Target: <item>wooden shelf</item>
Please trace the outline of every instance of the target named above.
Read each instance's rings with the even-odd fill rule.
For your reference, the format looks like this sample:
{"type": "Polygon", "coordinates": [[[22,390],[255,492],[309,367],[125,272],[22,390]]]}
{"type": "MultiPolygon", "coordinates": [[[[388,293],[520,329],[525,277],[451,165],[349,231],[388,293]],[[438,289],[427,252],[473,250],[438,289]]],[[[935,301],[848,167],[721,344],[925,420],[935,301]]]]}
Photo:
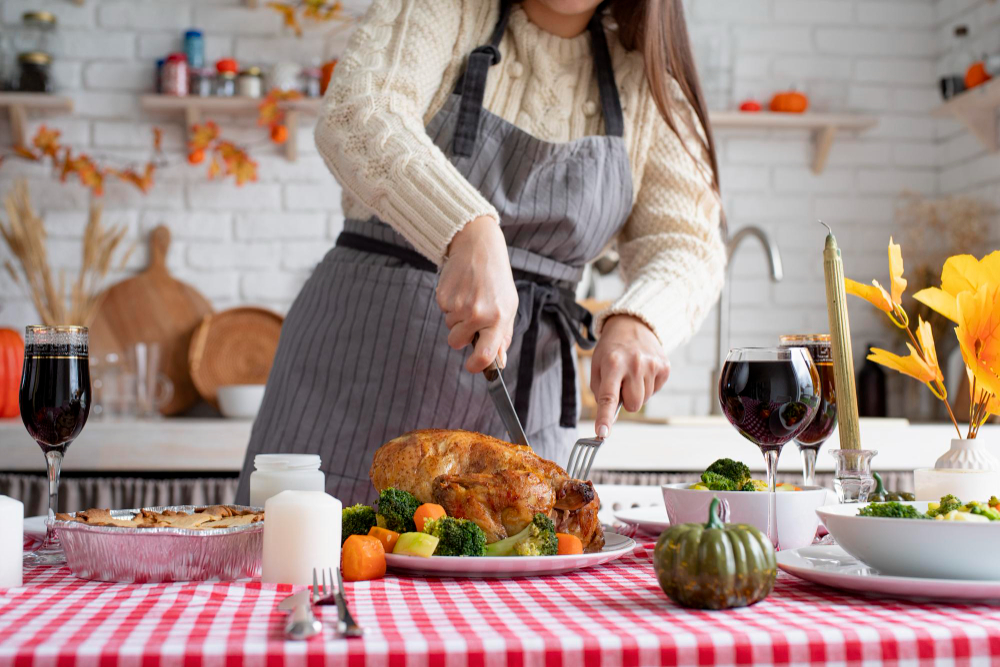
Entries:
{"type": "Polygon", "coordinates": [[[71,98],[42,93],[8,92],[0,92],[0,108],[6,107],[9,115],[13,145],[20,147],[27,147],[26,128],[28,112],[33,111],[58,112],[73,112],[73,102],[71,98]]]}
{"type": "Polygon", "coordinates": [[[709,114],[713,129],[731,128],[736,129],[804,130],[811,131],[814,148],[812,168],[814,173],[819,174],[824,170],[835,138],[838,131],[849,131],[860,132],[874,127],[878,122],[875,117],[860,114],[807,112],[802,114],[790,113],[723,111],[714,111],[709,114]]]}
{"type": "MultiPolygon", "coordinates": [[[[256,115],[262,99],[241,97],[202,97],[192,96],[182,97],[150,94],[140,97],[141,108],[146,111],[184,114],[186,126],[189,135],[193,125],[200,123],[205,115],[214,114],[237,115],[256,115]]],[[[284,144],[287,160],[294,161],[297,157],[297,145],[295,139],[300,113],[315,115],[319,109],[322,99],[314,98],[305,98],[281,103],[285,111],[285,123],[289,132],[289,137],[284,144]]]]}
{"type": "Polygon", "coordinates": [[[997,114],[1000,109],[1000,77],[957,95],[932,111],[934,117],[954,117],[959,121],[991,152],[998,152],[1000,145],[997,128],[997,114]]]}

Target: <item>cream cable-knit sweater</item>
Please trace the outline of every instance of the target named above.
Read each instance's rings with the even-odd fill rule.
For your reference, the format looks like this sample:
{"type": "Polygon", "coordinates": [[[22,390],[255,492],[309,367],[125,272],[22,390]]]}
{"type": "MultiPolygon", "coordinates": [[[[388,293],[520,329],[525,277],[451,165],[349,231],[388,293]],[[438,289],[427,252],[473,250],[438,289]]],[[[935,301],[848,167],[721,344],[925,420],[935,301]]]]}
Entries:
{"type": "MultiPolygon", "coordinates": [[[[451,239],[466,223],[481,215],[499,218],[493,206],[464,179],[425,133],[425,126],[451,93],[469,52],[488,41],[499,12],[496,0],[373,0],[335,71],[314,136],[327,165],[344,188],[343,205],[346,217],[365,219],[374,214],[394,227],[422,253],[440,265],[451,239]]],[[[598,327],[611,314],[629,314],[646,321],[668,351],[690,338],[716,300],[723,284],[725,252],[720,233],[720,206],[708,183],[706,156],[693,136],[677,137],[660,117],[645,79],[641,54],[623,49],[609,18],[604,20],[625,119],[625,134],[634,183],[633,209],[617,240],[627,290],[598,320],[598,327]],[[699,159],[698,163],[686,152],[682,140],[699,159]]],[[[544,140],[558,143],[604,132],[588,32],[569,39],[547,33],[530,22],[520,6],[515,6],[500,47],[502,62],[490,68],[484,102],[487,109],[544,140]]],[[[694,115],[676,83],[673,92],[683,114],[694,115]]]]}

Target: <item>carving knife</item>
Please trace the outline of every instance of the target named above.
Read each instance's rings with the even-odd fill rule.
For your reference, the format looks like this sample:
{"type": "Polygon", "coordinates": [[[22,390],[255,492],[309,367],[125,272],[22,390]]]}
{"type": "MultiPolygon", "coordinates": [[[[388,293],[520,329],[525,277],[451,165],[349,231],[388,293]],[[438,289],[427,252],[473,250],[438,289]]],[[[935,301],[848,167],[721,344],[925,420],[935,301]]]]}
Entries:
{"type": "MultiPolygon", "coordinates": [[[[489,394],[506,429],[512,442],[519,445],[530,446],[519,420],[502,377],[501,369],[497,358],[482,372],[487,381],[489,394]]],[[[473,347],[478,339],[477,333],[473,339],[473,347]]]]}

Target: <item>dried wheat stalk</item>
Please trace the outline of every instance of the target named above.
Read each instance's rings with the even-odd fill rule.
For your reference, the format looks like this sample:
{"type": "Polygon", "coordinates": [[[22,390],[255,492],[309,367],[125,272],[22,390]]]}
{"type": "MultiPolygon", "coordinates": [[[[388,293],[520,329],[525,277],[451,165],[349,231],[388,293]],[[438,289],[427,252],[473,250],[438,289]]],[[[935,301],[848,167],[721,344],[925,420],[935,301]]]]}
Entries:
{"type": "MultiPolygon", "coordinates": [[[[43,221],[32,208],[27,183],[23,180],[16,183],[13,190],[4,200],[8,220],[7,225],[0,219],[0,232],[12,255],[20,265],[20,273],[11,261],[7,261],[5,267],[16,283],[23,287],[31,299],[43,323],[47,325],[72,324],[89,325],[95,316],[102,292],[102,284],[112,266],[114,255],[122,243],[127,230],[125,226],[114,229],[107,228],[101,223],[102,208],[97,202],[91,205],[83,240],[81,268],[69,291],[69,301],[67,305],[65,272],[60,270],[57,282],[49,265],[45,243],[47,236],[43,221]]],[[[130,247],[122,256],[118,266],[123,267],[134,247],[130,247]]]]}

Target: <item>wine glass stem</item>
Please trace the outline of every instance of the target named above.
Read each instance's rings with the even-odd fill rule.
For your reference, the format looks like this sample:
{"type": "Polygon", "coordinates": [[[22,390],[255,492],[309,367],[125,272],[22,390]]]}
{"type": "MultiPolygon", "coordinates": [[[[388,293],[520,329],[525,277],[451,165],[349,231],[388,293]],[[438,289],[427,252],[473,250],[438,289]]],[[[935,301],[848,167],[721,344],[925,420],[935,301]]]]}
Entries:
{"type": "MultiPolygon", "coordinates": [[[[45,453],[47,469],[48,483],[48,517],[52,518],[58,510],[58,494],[62,460],[63,462],[63,453],[55,451],[49,451],[45,453]]],[[[46,549],[55,546],[56,542],[56,535],[54,530],[51,526],[46,529],[46,535],[41,548],[46,549]]]]}
{"type": "Polygon", "coordinates": [[[812,447],[804,447],[800,446],[799,449],[802,457],[803,475],[803,486],[813,486],[815,482],[815,466],[817,454],[817,449],[812,447]]]}
{"type": "Polygon", "coordinates": [[[777,466],[780,450],[776,449],[769,449],[764,451],[769,499],[768,510],[767,536],[777,551],[779,545],[778,536],[776,510],[776,482],[777,466]]]}

